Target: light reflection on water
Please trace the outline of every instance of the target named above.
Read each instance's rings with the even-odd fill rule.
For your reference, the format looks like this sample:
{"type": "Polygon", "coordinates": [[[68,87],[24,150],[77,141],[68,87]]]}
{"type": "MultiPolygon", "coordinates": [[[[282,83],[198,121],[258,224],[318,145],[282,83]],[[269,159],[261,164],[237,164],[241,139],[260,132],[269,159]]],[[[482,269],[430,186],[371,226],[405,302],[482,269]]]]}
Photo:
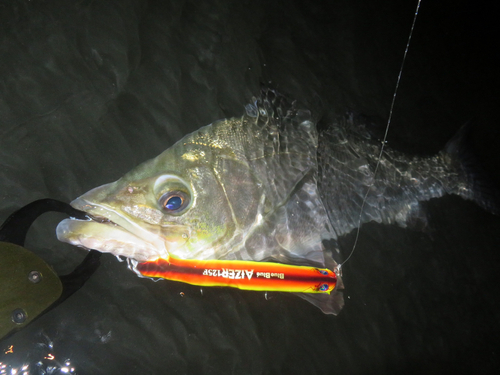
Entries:
{"type": "Polygon", "coordinates": [[[70,358],[59,359],[54,353],[52,341],[47,344],[41,343],[35,345],[38,347],[44,347],[51,350],[45,350],[39,353],[39,358],[33,358],[32,353],[21,354],[21,357],[31,357],[30,363],[16,363],[16,360],[12,361],[9,360],[9,356],[17,353],[14,345],[7,344],[7,347],[2,349],[4,359],[0,360],[0,375],[52,375],[73,374],[77,374],[75,367],[72,364],[70,358]]]}
{"type": "Polygon", "coordinates": [[[27,364],[17,365],[13,365],[8,363],[0,362],[0,375],[46,375],[69,374],[77,374],[76,370],[71,364],[69,359],[65,360],[63,364],[57,362],[53,355],[51,361],[54,361],[54,363],[49,363],[42,361],[37,362],[34,368],[27,364]]]}

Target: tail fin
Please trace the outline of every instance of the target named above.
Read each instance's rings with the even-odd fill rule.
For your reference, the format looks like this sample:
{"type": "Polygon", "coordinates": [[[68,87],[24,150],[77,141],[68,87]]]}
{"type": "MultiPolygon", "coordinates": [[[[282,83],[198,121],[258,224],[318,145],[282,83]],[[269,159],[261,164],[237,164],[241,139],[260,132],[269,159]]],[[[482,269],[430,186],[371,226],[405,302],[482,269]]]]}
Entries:
{"type": "Polygon", "coordinates": [[[464,185],[458,187],[453,193],[460,195],[465,199],[470,199],[486,210],[500,216],[500,189],[494,179],[490,176],[477,152],[475,152],[473,142],[472,131],[475,127],[475,121],[470,121],[462,127],[452,139],[446,145],[444,152],[452,158],[452,163],[456,163],[460,171],[465,176],[465,181],[464,185]]]}

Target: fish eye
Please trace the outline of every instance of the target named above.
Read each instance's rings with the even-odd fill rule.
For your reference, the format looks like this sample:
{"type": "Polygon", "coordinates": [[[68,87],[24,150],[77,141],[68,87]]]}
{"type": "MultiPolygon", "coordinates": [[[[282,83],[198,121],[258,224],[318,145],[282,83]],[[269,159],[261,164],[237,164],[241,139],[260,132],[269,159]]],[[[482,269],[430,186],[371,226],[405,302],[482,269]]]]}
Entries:
{"type": "Polygon", "coordinates": [[[178,196],[172,196],[166,201],[165,206],[165,208],[171,211],[178,210],[181,206],[183,202],[182,198],[178,196]]]}
{"type": "Polygon", "coordinates": [[[163,194],[160,198],[158,202],[163,211],[170,214],[179,214],[183,212],[185,208],[189,205],[190,201],[190,197],[186,192],[180,191],[170,191],[163,194]]]}

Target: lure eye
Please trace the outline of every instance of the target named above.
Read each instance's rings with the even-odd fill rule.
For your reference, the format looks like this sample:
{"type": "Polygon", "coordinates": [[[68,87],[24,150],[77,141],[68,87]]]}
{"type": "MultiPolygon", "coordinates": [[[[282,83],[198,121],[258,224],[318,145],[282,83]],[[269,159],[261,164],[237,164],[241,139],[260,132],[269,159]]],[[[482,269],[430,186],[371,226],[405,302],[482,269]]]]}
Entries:
{"type": "Polygon", "coordinates": [[[329,285],[327,284],[323,284],[319,286],[318,290],[321,291],[327,291],[329,289],[329,285]]]}
{"type": "Polygon", "coordinates": [[[178,214],[182,212],[189,204],[190,200],[189,195],[182,191],[171,191],[162,195],[159,200],[159,204],[166,213],[173,214],[178,214]]]}

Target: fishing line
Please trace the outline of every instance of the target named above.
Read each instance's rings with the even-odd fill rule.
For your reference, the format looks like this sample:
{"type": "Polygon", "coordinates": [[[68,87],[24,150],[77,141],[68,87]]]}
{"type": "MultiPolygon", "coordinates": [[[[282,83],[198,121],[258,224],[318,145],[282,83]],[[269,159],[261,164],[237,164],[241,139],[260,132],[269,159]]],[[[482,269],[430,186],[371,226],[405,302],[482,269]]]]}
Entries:
{"type": "Polygon", "coordinates": [[[356,248],[359,238],[362,216],[367,198],[371,189],[375,183],[375,179],[385,147],[388,134],[393,114],[393,111],[398,90],[404,66],[409,48],[420,6],[421,0],[418,0],[413,20],[409,34],[401,65],[398,75],[389,113],[388,121],[386,127],[379,155],[373,175],[373,183],[368,187],[363,199],[359,215],[355,239],[351,252],[344,262],[338,265],[338,271],[340,272],[342,267],[352,256],[356,248]]]}

